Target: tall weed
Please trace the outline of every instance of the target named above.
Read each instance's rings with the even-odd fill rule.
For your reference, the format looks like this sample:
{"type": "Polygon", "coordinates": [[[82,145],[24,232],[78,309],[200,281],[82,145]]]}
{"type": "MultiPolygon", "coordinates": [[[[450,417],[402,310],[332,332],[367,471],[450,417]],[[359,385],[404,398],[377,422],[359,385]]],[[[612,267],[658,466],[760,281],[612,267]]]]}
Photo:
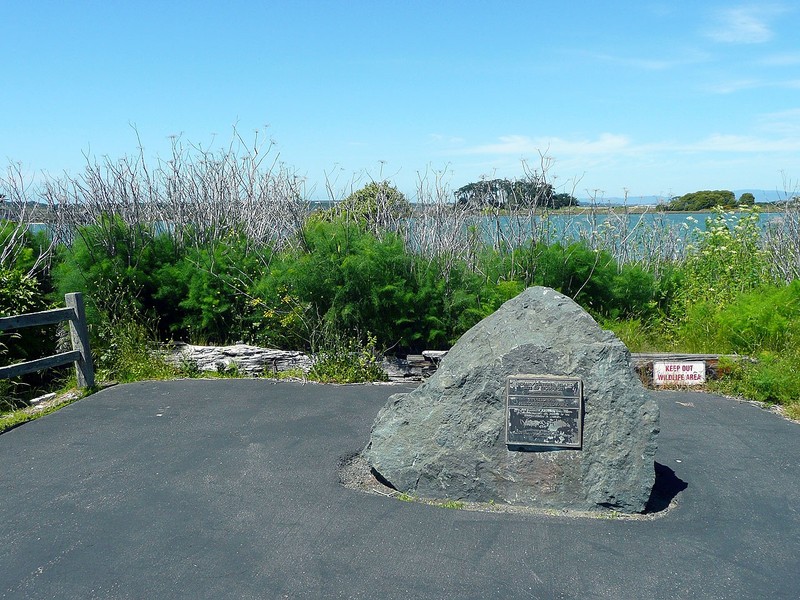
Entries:
{"type": "Polygon", "coordinates": [[[366,341],[362,342],[359,338],[342,335],[336,332],[331,332],[324,341],[322,346],[315,352],[313,365],[308,374],[309,379],[325,383],[361,383],[387,380],[388,378],[380,363],[375,337],[367,334],[366,341]]]}
{"type": "Polygon", "coordinates": [[[715,208],[711,216],[706,222],[705,230],[696,230],[695,238],[688,248],[688,254],[681,268],[683,272],[683,283],[677,299],[687,311],[698,298],[718,307],[726,306],[740,294],[772,281],[768,261],[768,254],[761,246],[761,235],[758,208],[744,206],[737,212],[727,211],[720,207],[715,208]]]}
{"type": "Polygon", "coordinates": [[[116,320],[106,319],[97,327],[93,342],[97,373],[100,379],[129,382],[153,379],[164,379],[176,376],[178,371],[166,362],[158,342],[154,327],[145,320],[135,315],[130,315],[116,320]]]}

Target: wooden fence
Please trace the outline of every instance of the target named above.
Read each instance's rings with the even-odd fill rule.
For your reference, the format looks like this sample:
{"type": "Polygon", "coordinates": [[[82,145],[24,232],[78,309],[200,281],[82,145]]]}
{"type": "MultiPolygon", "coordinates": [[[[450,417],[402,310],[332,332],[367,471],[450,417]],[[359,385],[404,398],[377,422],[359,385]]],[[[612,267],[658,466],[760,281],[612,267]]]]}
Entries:
{"type": "Polygon", "coordinates": [[[28,373],[64,365],[75,362],[78,387],[94,387],[94,373],[85,314],[83,298],[81,293],[70,293],[65,296],[66,307],[62,308],[27,314],[0,318],[0,331],[55,324],[68,320],[73,350],[52,356],[8,366],[0,367],[0,380],[28,373]]]}

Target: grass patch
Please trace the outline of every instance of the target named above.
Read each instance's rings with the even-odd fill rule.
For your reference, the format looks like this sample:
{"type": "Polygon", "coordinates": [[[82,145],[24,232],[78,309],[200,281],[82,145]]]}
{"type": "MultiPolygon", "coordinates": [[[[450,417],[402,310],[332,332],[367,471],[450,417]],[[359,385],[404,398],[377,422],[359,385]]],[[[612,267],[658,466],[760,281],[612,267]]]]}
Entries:
{"type": "Polygon", "coordinates": [[[43,407],[35,406],[31,406],[3,412],[0,412],[0,434],[12,429],[20,425],[34,420],[54,412],[64,407],[93,393],[97,390],[93,388],[84,390],[71,390],[57,394],[56,398],[50,401],[43,407]]]}
{"type": "Polygon", "coordinates": [[[295,380],[299,379],[303,380],[307,379],[307,374],[302,368],[293,368],[275,372],[269,371],[265,372],[265,376],[281,380],[295,380]]]}
{"type": "Polygon", "coordinates": [[[798,421],[800,421],[800,402],[795,402],[785,407],[787,416],[791,419],[798,421]]]}
{"type": "Polygon", "coordinates": [[[709,382],[709,389],[728,395],[738,396],[770,404],[778,404],[784,407],[791,418],[797,419],[800,415],[800,370],[796,369],[800,361],[800,350],[785,354],[769,352],[761,352],[757,354],[757,363],[745,361],[721,361],[720,366],[729,369],[729,373],[717,381],[709,382]]]}
{"type": "Polygon", "coordinates": [[[421,498],[402,492],[394,496],[399,500],[405,502],[419,503],[432,506],[454,510],[463,510],[466,506],[466,502],[455,500],[442,500],[425,498],[421,498]]]}
{"type": "Polygon", "coordinates": [[[620,320],[607,319],[600,323],[602,328],[612,331],[626,346],[632,352],[642,353],[653,352],[662,352],[671,347],[672,342],[668,334],[660,321],[645,322],[640,319],[620,320]]]}

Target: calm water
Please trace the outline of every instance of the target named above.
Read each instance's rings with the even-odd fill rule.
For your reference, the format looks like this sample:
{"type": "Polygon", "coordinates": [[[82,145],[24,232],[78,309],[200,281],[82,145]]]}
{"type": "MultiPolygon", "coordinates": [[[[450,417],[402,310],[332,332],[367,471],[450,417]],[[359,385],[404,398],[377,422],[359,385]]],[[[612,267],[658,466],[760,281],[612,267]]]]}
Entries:
{"type": "MultiPolygon", "coordinates": [[[[639,214],[620,215],[582,212],[574,214],[555,213],[545,220],[541,217],[476,216],[469,222],[481,231],[481,237],[488,242],[497,238],[499,232],[506,238],[521,239],[529,238],[535,230],[539,238],[544,231],[552,241],[587,238],[594,232],[601,232],[605,229],[613,229],[629,233],[636,231],[651,231],[655,228],[673,231],[675,235],[686,238],[695,230],[706,230],[706,221],[713,216],[709,213],[676,213],[654,212],[639,214]]],[[[759,214],[759,222],[763,228],[771,221],[781,217],[781,212],[765,212],[759,214]]],[[[33,223],[29,225],[30,232],[49,231],[50,225],[43,223],[33,223]]],[[[413,230],[413,217],[410,226],[413,230]]]]}
{"type": "MultiPolygon", "coordinates": [[[[578,239],[589,237],[594,232],[602,232],[609,229],[629,233],[637,231],[650,232],[656,229],[673,232],[682,238],[686,238],[696,231],[705,231],[707,222],[713,215],[709,213],[664,213],[655,212],[640,214],[619,215],[613,214],[593,214],[592,213],[568,214],[559,213],[549,216],[545,221],[540,217],[527,218],[481,216],[476,224],[482,229],[484,239],[492,239],[500,231],[506,237],[510,235],[517,239],[529,235],[535,230],[540,233],[546,231],[555,240],[567,238],[578,239]]],[[[763,229],[771,221],[781,217],[782,213],[777,212],[759,213],[759,223],[763,229]]],[[[737,216],[733,215],[731,223],[735,223],[737,216]]]]}

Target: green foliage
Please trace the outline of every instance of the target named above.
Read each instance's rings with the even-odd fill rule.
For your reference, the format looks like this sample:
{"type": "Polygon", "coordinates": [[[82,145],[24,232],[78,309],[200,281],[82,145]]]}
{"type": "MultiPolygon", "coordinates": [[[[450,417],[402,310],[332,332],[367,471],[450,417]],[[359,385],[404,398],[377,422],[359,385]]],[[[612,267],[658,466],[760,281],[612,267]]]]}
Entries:
{"type": "Polygon", "coordinates": [[[800,280],[786,286],[765,285],[741,294],[724,306],[705,301],[698,301],[687,311],[685,319],[677,330],[678,336],[676,342],[683,351],[725,353],[754,354],[762,351],[775,352],[791,352],[793,348],[800,348],[800,280]]]}
{"type": "Polygon", "coordinates": [[[686,194],[680,197],[674,198],[665,206],[666,210],[673,211],[687,211],[691,212],[709,209],[717,207],[730,208],[736,206],[736,200],[735,195],[732,191],[724,190],[705,190],[686,194]]]}
{"type": "Polygon", "coordinates": [[[796,347],[788,353],[759,352],[756,362],[738,361],[720,365],[731,369],[729,373],[711,386],[714,390],[727,394],[764,402],[782,404],[790,410],[794,418],[800,418],[800,370],[796,369],[800,361],[800,350],[796,347]]]}
{"type": "Polygon", "coordinates": [[[721,361],[720,368],[726,374],[717,381],[709,382],[709,388],[723,393],[771,403],[779,403],[786,407],[788,414],[794,418],[800,418],[800,371],[796,368],[800,361],[800,280],[787,285],[766,285],[739,294],[724,307],[701,301],[693,305],[679,328],[673,329],[656,320],[645,323],[637,320],[604,322],[603,325],[613,330],[631,350],[640,352],[674,350],[688,352],[748,355],[756,360],[721,361]]]}
{"type": "MultiPolygon", "coordinates": [[[[16,250],[0,268],[0,317],[24,314],[44,310],[49,307],[46,298],[46,279],[41,271],[33,274],[35,264],[41,252],[42,240],[26,231],[21,233],[18,224],[0,220],[0,247],[16,243],[14,239],[22,235],[16,250]]],[[[41,357],[53,353],[55,345],[55,335],[52,327],[46,328],[25,329],[14,333],[0,332],[0,350],[0,356],[5,363],[41,357]]],[[[22,378],[26,381],[35,380],[37,376],[33,375],[22,378]]]]}
{"type": "Polygon", "coordinates": [[[716,330],[714,323],[717,314],[742,294],[749,292],[770,281],[767,253],[760,248],[760,234],[757,208],[752,208],[736,215],[716,208],[713,215],[706,223],[706,230],[697,232],[695,242],[688,247],[689,253],[681,268],[681,286],[676,295],[672,311],[679,338],[689,341],[693,348],[686,347],[686,351],[706,346],[716,330]]]}
{"type": "MultiPolygon", "coordinates": [[[[0,268],[0,317],[18,315],[45,310],[48,306],[38,278],[28,275],[27,270],[0,268]]],[[[41,358],[55,353],[56,341],[55,326],[48,326],[0,332],[0,364],[5,365],[17,362],[41,358]]],[[[9,380],[0,380],[0,398],[13,399],[15,403],[26,395],[28,391],[38,389],[43,382],[43,374],[32,373],[9,380]]]]}
{"type": "Polygon", "coordinates": [[[383,224],[394,219],[410,216],[412,210],[410,204],[403,194],[387,181],[371,182],[353,193],[324,215],[324,220],[342,219],[364,224],[383,224]]]}
{"type": "Polygon", "coordinates": [[[257,339],[263,344],[296,349],[313,349],[320,331],[355,332],[371,331],[385,348],[393,348],[400,352],[449,347],[467,330],[531,284],[548,285],[574,298],[599,316],[647,317],[657,310],[663,293],[652,275],[635,266],[620,267],[607,253],[593,251],[581,244],[548,246],[541,244],[525,249],[499,252],[483,250],[474,269],[463,263],[440,264],[439,259],[427,260],[408,251],[399,236],[386,233],[379,237],[338,219],[332,222],[312,221],[304,229],[305,250],[275,255],[269,268],[250,289],[251,305],[258,313],[252,320],[257,339]]]}
{"type": "Polygon", "coordinates": [[[104,319],[115,322],[131,314],[146,315],[157,323],[159,335],[220,344],[249,336],[252,309],[248,303],[248,287],[269,258],[269,251],[255,252],[251,242],[241,235],[232,235],[206,247],[179,250],[168,233],[155,234],[148,227],[127,227],[117,218],[104,220],[100,225],[83,227],[72,248],[61,248],[61,258],[53,274],[58,295],[73,291],[83,291],[87,299],[87,318],[92,325],[99,325],[104,319]]]}
{"type": "Polygon", "coordinates": [[[800,281],[796,280],[787,286],[762,286],[751,292],[741,294],[717,315],[719,345],[725,352],[750,353],[761,351],[783,352],[795,347],[800,348],[800,281]]]}
{"type": "Polygon", "coordinates": [[[31,410],[29,407],[21,408],[14,407],[10,410],[6,411],[0,402],[0,434],[24,423],[34,420],[52,413],[80,399],[93,392],[95,390],[83,390],[79,392],[73,392],[62,397],[57,403],[42,409],[31,410]]]}
{"type": "Polygon", "coordinates": [[[530,180],[526,179],[521,180],[493,179],[469,183],[456,190],[454,194],[457,203],[476,208],[497,208],[508,209],[531,208],[558,208],[578,205],[578,200],[570,194],[564,193],[555,193],[552,185],[535,179],[530,180]]]}
{"type": "Polygon", "coordinates": [[[269,347],[301,350],[308,349],[314,336],[314,326],[322,321],[312,311],[314,306],[309,302],[303,302],[296,296],[291,294],[283,279],[276,281],[272,279],[271,275],[267,275],[258,282],[254,291],[262,296],[251,299],[250,306],[256,312],[252,319],[256,342],[269,347]]]}
{"type": "Polygon", "coordinates": [[[337,220],[330,223],[315,221],[307,224],[304,233],[306,250],[284,254],[276,258],[252,289],[254,304],[262,313],[257,322],[261,325],[260,339],[294,345],[303,340],[306,349],[315,345],[315,335],[324,326],[337,331],[372,331],[383,343],[409,343],[415,334],[415,319],[407,313],[414,296],[412,273],[413,260],[405,251],[402,240],[398,236],[388,233],[379,238],[352,224],[337,220]]]}
{"type": "Polygon", "coordinates": [[[541,244],[531,249],[532,255],[521,259],[527,263],[524,281],[526,286],[533,284],[551,287],[572,298],[595,315],[614,318],[647,317],[653,313],[658,304],[661,291],[653,275],[634,265],[619,266],[606,251],[594,251],[582,243],[574,243],[567,246],[556,244],[548,246],[541,244]]]}
{"type": "Polygon", "coordinates": [[[172,237],[166,234],[156,235],[151,228],[143,226],[128,226],[118,217],[104,217],[99,224],[79,228],[78,235],[72,247],[60,249],[60,261],[52,271],[57,295],[62,298],[65,293],[80,291],[84,293],[87,303],[87,317],[90,323],[99,324],[104,315],[112,321],[132,314],[138,314],[150,309],[168,314],[176,308],[168,303],[159,304],[155,298],[159,285],[157,274],[161,267],[174,261],[177,254],[172,237]]]}
{"type": "Polygon", "coordinates": [[[713,298],[721,303],[725,303],[738,293],[752,289],[764,282],[768,276],[767,253],[760,248],[759,214],[757,208],[753,207],[736,213],[715,209],[711,218],[707,219],[705,231],[696,230],[694,242],[688,246],[688,256],[683,266],[685,282],[683,287],[691,286],[691,291],[694,295],[713,298]]]}
{"type": "MultiPolygon", "coordinates": [[[[800,283],[779,287],[770,282],[755,208],[734,214],[718,208],[692,240],[685,262],[659,269],[659,276],[635,265],[619,265],[608,252],[594,250],[584,243],[488,247],[477,236],[469,260],[416,253],[385,220],[405,216],[410,208],[401,194],[384,182],[367,185],[350,197],[335,211],[307,220],[295,246],[273,251],[235,232],[204,247],[178,248],[171,235],[109,217],[92,226],[80,228],[72,247],[59,249],[52,281],[24,275],[37,259],[36,240],[28,239],[14,266],[0,269],[0,315],[46,309],[45,292],[55,288],[51,301],[60,300],[66,292],[81,291],[86,294],[99,376],[123,381],[174,376],[179,371],[163,362],[157,341],[167,336],[198,342],[228,343],[240,339],[274,347],[311,351],[317,357],[309,379],[342,382],[371,381],[386,376],[377,361],[378,349],[402,354],[450,347],[465,331],[530,285],[546,285],[572,297],[636,351],[673,350],[757,355],[759,364],[742,363],[733,368],[725,389],[767,400],[793,403],[794,371],[790,366],[800,346],[800,283]]],[[[525,190],[510,187],[518,202],[525,190]]]]}
{"type": "Polygon", "coordinates": [[[347,337],[334,333],[327,337],[323,346],[316,352],[313,365],[308,374],[309,379],[325,383],[357,383],[379,381],[384,381],[388,379],[378,360],[379,354],[375,348],[376,341],[373,336],[367,335],[366,343],[362,343],[359,339],[347,337]]]}
{"type": "Polygon", "coordinates": [[[150,306],[159,314],[163,333],[179,338],[208,343],[223,343],[252,337],[251,327],[253,310],[253,303],[248,297],[248,291],[252,281],[258,277],[264,264],[269,261],[269,250],[256,252],[244,236],[239,235],[215,242],[211,247],[191,249],[178,259],[164,264],[153,273],[155,289],[150,306]]]}
{"type": "Polygon", "coordinates": [[[612,316],[645,316],[657,309],[660,291],[652,275],[633,265],[620,269],[607,253],[595,253],[580,243],[566,247],[541,245],[515,252],[482,252],[476,269],[468,269],[464,263],[448,264],[447,277],[442,276],[444,268],[437,260],[427,260],[409,253],[398,236],[388,234],[378,237],[341,221],[328,222],[314,221],[308,224],[304,233],[306,250],[276,256],[271,265],[251,289],[252,304],[260,313],[254,320],[258,339],[269,345],[305,349],[315,346],[315,333],[327,327],[340,332],[372,331],[383,346],[406,350],[448,347],[469,328],[531,284],[547,285],[575,298],[597,314],[612,316]]]}
{"type": "Polygon", "coordinates": [[[738,201],[738,205],[742,206],[749,205],[755,205],[755,197],[751,192],[742,193],[738,201]]]}
{"type": "Polygon", "coordinates": [[[672,342],[664,328],[663,323],[660,319],[643,320],[638,318],[631,319],[605,319],[601,321],[601,326],[615,333],[631,352],[663,352],[671,347],[672,342]]]}
{"type": "Polygon", "coordinates": [[[307,378],[307,374],[302,368],[291,368],[273,373],[271,370],[266,370],[264,376],[277,379],[286,379],[293,380],[300,379],[304,380],[307,378]]]}
{"type": "Polygon", "coordinates": [[[42,310],[46,305],[40,289],[39,281],[35,278],[27,275],[25,271],[17,269],[8,269],[0,267],[0,317],[22,314],[42,310]]]}
{"type": "Polygon", "coordinates": [[[166,379],[178,375],[178,370],[167,363],[158,344],[154,327],[148,325],[147,321],[136,315],[130,315],[116,320],[104,320],[97,329],[93,350],[96,371],[99,379],[127,382],[156,379],[166,379]]]}
{"type": "Polygon", "coordinates": [[[32,234],[24,224],[0,219],[0,248],[9,249],[14,248],[14,251],[2,252],[4,259],[0,268],[15,270],[28,274],[32,271],[43,249],[49,246],[45,239],[44,232],[37,234],[32,234]]]}

